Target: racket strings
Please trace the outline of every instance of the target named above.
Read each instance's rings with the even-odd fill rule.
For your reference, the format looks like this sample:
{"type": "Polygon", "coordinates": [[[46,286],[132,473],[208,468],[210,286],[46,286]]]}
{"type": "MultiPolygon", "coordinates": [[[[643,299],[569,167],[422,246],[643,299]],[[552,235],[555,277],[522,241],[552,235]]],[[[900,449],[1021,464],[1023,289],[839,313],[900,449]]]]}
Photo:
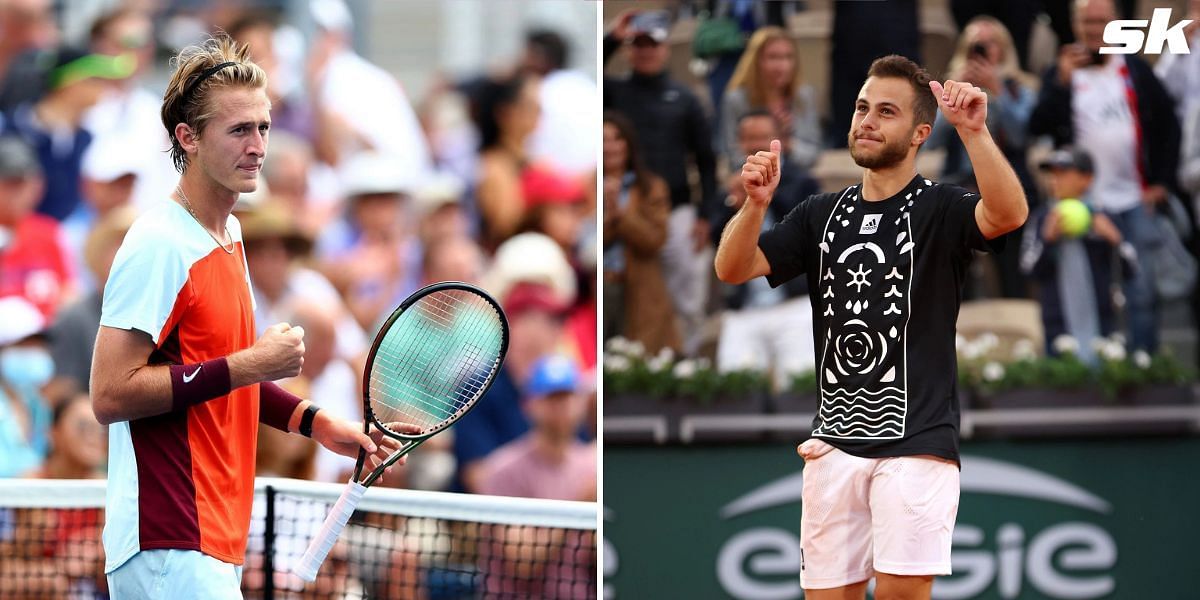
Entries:
{"type": "Polygon", "coordinates": [[[474,293],[463,290],[442,290],[420,298],[393,322],[376,351],[370,374],[370,404],[380,423],[401,422],[417,425],[426,434],[444,424],[476,401],[499,366],[503,334],[501,318],[492,305],[474,293]]]}

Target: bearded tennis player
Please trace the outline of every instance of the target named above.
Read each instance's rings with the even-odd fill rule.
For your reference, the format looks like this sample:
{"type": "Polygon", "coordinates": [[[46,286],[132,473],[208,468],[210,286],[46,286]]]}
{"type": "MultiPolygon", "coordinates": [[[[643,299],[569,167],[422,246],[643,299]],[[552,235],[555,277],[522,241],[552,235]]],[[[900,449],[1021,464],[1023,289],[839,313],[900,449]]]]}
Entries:
{"type": "Polygon", "coordinates": [[[161,116],[171,142],[171,155],[182,178],[170,199],[148,210],[134,223],[118,252],[105,288],[92,371],[93,409],[100,422],[109,425],[110,446],[104,546],[111,598],[228,599],[242,597],[239,589],[253,498],[258,423],[311,437],[330,450],[353,458],[364,447],[377,464],[396,445],[363,434],[360,425],[335,418],[270,382],[300,374],[304,357],[303,329],[282,323],[269,327],[261,338],[254,340],[253,302],[239,223],[230,213],[240,193],[253,192],[267,148],[270,113],[265,71],[247,59],[247,49],[222,36],[183,50],[174,61],[177,67],[165,93],[161,116]]]}
{"type": "Polygon", "coordinates": [[[930,599],[934,576],[950,574],[951,537],[959,499],[958,403],[956,392],[955,325],[967,269],[974,253],[1000,250],[1005,234],[1021,226],[1029,212],[1020,182],[986,128],[987,98],[983,91],[964,82],[938,83],[910,59],[894,55],[875,60],[858,95],[848,138],[852,158],[864,169],[862,182],[835,193],[810,196],[778,223],[763,223],[779,180],[779,143],[746,159],[741,175],[749,199],[724,231],[715,263],[720,280],[736,284],[764,275],[773,287],[804,274],[811,292],[821,398],[810,439],[797,448],[805,460],[801,536],[801,582],[808,600],[864,599],[869,579],[876,578],[876,598],[930,599]],[[977,177],[979,192],[933,182],[915,171],[915,154],[928,137],[939,108],[963,141],[977,177]]]}

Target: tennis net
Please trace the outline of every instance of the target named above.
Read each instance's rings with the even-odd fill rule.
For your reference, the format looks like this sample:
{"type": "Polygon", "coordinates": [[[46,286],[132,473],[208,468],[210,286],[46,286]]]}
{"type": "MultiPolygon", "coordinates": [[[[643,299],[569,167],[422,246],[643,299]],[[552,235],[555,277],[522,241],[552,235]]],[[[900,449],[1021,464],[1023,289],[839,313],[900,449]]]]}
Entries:
{"type": "MultiPolygon", "coordinates": [[[[256,483],[256,494],[242,583],[245,598],[380,599],[449,600],[483,598],[596,598],[596,504],[570,502],[371,488],[312,584],[306,584],[291,572],[345,486],[286,479],[259,478],[256,483]]],[[[105,481],[0,480],[0,599],[51,598],[91,599],[107,597],[102,539],[105,481]]]]}

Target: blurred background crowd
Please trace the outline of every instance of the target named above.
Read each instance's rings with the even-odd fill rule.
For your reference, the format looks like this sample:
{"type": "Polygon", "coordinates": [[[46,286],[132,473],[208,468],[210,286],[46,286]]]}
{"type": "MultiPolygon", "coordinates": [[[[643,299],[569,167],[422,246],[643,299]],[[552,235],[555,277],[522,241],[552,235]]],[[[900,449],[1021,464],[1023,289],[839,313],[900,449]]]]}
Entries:
{"type": "MultiPolygon", "coordinates": [[[[387,486],[579,500],[595,500],[596,224],[596,132],[600,121],[595,65],[595,3],[424,3],[408,7],[362,0],[207,2],[156,0],[84,2],[0,0],[0,477],[103,478],[106,458],[105,432],[88,409],[89,370],[108,268],[129,226],[145,208],[166,201],[177,181],[159,109],[173,54],[213,33],[227,31],[268,72],[273,125],[259,189],[240,198],[234,213],[241,222],[260,331],[279,321],[305,326],[307,353],[304,373],[282,385],[351,421],[361,420],[361,374],[369,345],[380,324],[407,294],[432,281],[455,280],[480,284],[505,307],[512,329],[507,365],[484,401],[448,434],[432,439],[387,486]]],[[[322,451],[310,440],[262,428],[258,474],[346,482],[352,462],[322,451]]]]}
{"type": "MultiPolygon", "coordinates": [[[[667,362],[680,355],[710,361],[721,371],[752,369],[773,372],[776,389],[813,368],[812,313],[803,280],[772,290],[763,279],[732,287],[716,281],[711,264],[723,227],[746,199],[739,177],[744,158],[783,140],[783,175],[765,226],[780,220],[808,194],[841,190],[862,180],[845,147],[854,101],[872,59],[896,52],[920,62],[935,78],[966,81],[988,92],[988,128],[1018,174],[1031,204],[1031,218],[999,255],[974,261],[958,329],[1032,340],[1039,354],[1076,353],[1084,363],[1096,363],[1097,352],[1118,343],[1122,357],[1168,352],[1189,366],[1196,366],[1196,218],[1200,187],[1200,64],[1196,54],[1100,55],[1105,25],[1116,18],[1148,18],[1154,8],[1174,8],[1169,21],[1197,19],[1183,30],[1193,49],[1200,48],[1200,2],[1116,0],[893,0],[886,2],[685,0],[604,3],[603,272],[605,300],[603,338],[626,337],[667,362]]],[[[940,119],[918,157],[918,170],[929,178],[974,188],[971,164],[955,131],[940,119]]]]}

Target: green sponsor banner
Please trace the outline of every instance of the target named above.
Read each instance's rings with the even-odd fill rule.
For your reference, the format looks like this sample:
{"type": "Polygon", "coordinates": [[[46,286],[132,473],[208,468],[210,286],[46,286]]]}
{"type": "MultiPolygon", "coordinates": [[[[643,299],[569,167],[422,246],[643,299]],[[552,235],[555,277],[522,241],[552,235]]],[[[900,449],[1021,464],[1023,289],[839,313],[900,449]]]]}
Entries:
{"type": "MultiPolygon", "coordinates": [[[[1200,478],[1195,471],[1200,454],[1200,438],[1146,438],[1132,439],[964,443],[961,499],[952,552],[954,574],[936,581],[934,599],[1200,599],[1194,582],[1200,563],[1195,547],[1200,535],[1200,478]]],[[[799,584],[799,534],[802,463],[790,444],[773,445],[678,447],[606,447],[604,463],[605,547],[605,597],[613,599],[718,598],[785,600],[804,597],[799,584]]]]}

